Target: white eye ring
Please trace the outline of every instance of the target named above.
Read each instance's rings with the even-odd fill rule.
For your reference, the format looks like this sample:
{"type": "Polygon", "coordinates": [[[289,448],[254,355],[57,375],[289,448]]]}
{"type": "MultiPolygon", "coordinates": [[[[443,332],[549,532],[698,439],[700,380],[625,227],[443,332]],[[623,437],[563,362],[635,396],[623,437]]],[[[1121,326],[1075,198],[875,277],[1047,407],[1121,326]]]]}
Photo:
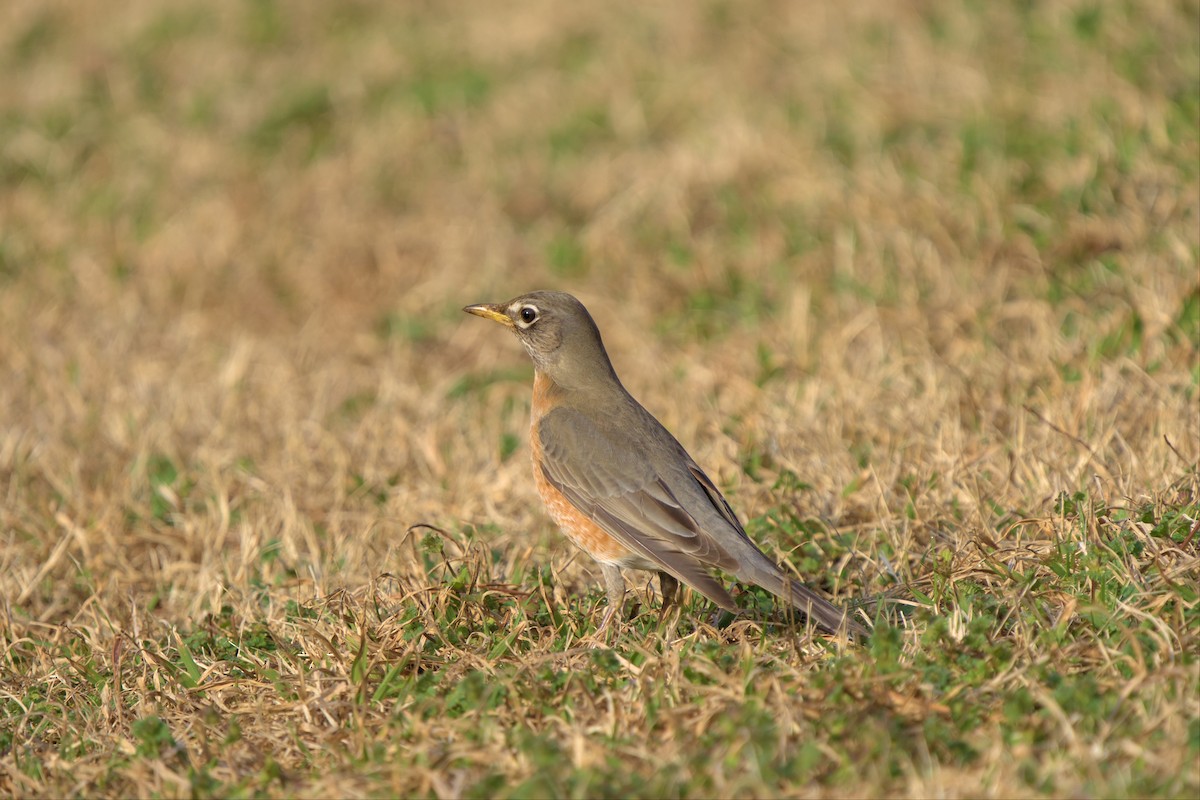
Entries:
{"type": "Polygon", "coordinates": [[[540,317],[537,307],[529,304],[526,304],[521,307],[517,314],[517,324],[523,328],[527,328],[536,322],[540,317]]]}

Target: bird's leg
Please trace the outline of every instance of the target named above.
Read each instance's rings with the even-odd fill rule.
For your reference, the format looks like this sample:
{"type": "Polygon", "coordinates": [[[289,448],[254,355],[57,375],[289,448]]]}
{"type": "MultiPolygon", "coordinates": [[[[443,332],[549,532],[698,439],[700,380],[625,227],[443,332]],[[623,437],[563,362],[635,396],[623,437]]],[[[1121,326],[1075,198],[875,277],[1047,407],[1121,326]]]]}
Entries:
{"type": "Polygon", "coordinates": [[[625,585],[619,567],[613,564],[601,563],[601,570],[605,580],[608,606],[601,623],[594,635],[598,637],[603,633],[606,642],[608,628],[614,617],[620,615],[623,609],[625,592],[625,585]]]}
{"type": "Polygon", "coordinates": [[[661,622],[669,608],[675,604],[678,593],[679,582],[675,577],[664,571],[659,571],[658,573],[660,592],[662,596],[662,603],[660,611],[659,620],[661,622]]]}

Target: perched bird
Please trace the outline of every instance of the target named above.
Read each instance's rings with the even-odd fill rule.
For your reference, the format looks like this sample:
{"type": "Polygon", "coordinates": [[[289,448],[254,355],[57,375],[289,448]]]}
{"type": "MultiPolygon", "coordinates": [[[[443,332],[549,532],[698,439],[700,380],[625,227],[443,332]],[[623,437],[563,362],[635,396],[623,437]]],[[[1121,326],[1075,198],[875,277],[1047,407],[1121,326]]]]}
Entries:
{"type": "Polygon", "coordinates": [[[601,630],[623,606],[625,588],[621,568],[657,571],[665,606],[673,602],[680,580],[726,610],[737,612],[733,598],[709,570],[714,567],[762,587],[791,604],[824,630],[862,635],[866,632],[841,610],[788,576],[753,543],[720,491],[674,437],[626,391],[612,367],[596,325],[586,308],[571,294],[537,290],[504,303],[468,305],[463,311],[500,323],[514,332],[536,365],[532,403],[531,444],[535,485],[551,517],[570,539],[601,564],[609,605],[601,630]]]}

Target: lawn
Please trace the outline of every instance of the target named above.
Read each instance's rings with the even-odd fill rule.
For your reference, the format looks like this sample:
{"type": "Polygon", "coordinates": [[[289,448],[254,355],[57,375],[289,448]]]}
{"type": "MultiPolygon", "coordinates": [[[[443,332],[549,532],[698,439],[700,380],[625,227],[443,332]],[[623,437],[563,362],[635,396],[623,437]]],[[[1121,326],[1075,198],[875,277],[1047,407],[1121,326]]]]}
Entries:
{"type": "Polygon", "coordinates": [[[0,797],[1197,796],[1200,785],[1200,8],[1195,2],[554,3],[12,0],[0,10],[0,797]],[[795,623],[755,586],[736,588],[744,616],[721,617],[695,592],[663,615],[647,574],[632,573],[627,618],[606,645],[593,636],[606,608],[599,571],[560,536],[539,505],[528,463],[532,367],[515,339],[460,309],[542,287],[572,291],[590,307],[625,386],[673,431],[726,494],[760,547],[807,583],[874,625],[870,640],[853,645],[795,623]]]}

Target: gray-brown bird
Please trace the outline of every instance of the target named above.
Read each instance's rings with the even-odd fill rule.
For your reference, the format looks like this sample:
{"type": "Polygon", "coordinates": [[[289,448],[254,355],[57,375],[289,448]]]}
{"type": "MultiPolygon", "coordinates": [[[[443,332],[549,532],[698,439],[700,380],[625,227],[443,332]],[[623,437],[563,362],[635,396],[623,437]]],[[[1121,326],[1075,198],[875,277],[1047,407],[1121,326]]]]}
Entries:
{"type": "Polygon", "coordinates": [[[531,445],[535,483],[547,510],[566,535],[601,565],[609,603],[601,630],[623,606],[625,588],[621,568],[657,571],[665,607],[673,600],[680,580],[724,609],[737,612],[733,598],[709,570],[714,567],[762,587],[794,606],[819,626],[833,633],[843,629],[860,636],[866,632],[840,609],[787,575],[754,545],[720,491],[674,437],[626,391],[612,367],[598,329],[587,309],[574,297],[562,292],[536,291],[504,303],[469,305],[463,311],[501,323],[515,333],[536,365],[532,404],[531,445]]]}

